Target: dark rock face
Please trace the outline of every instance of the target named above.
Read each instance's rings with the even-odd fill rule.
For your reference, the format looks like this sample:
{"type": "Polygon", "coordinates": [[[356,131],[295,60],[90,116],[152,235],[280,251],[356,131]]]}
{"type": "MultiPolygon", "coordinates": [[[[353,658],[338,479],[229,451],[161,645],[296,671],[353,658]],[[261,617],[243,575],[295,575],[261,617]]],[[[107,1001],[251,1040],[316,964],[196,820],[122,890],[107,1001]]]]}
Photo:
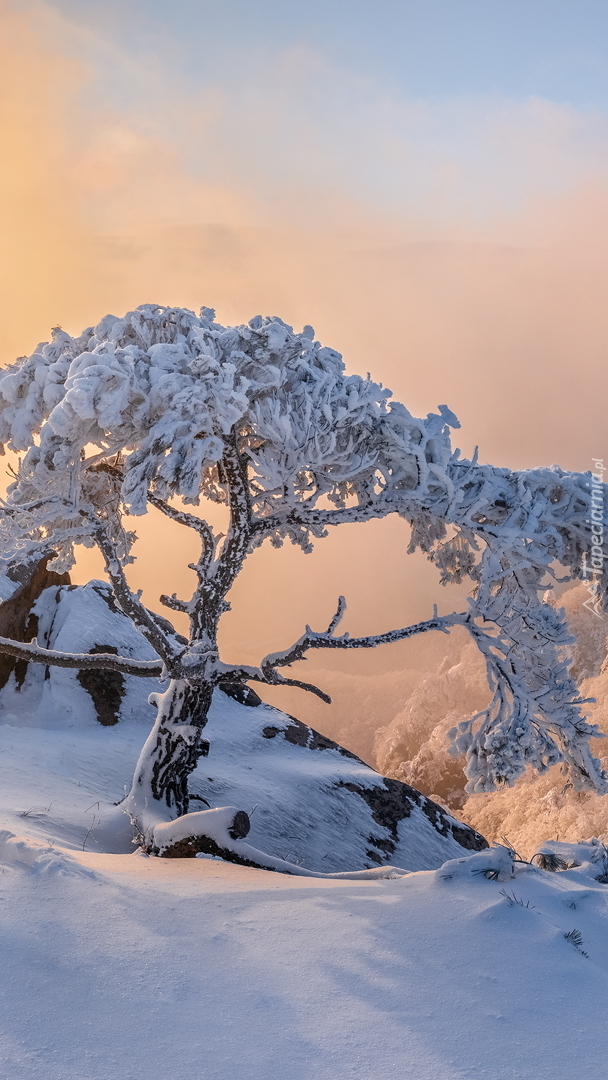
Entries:
{"type": "MultiPolygon", "coordinates": [[[[90,694],[96,713],[98,721],[105,726],[112,726],[119,722],[121,705],[125,691],[125,679],[123,674],[119,672],[90,670],[84,669],[77,672],[77,678],[82,687],[90,694]]],[[[91,654],[108,653],[118,655],[118,649],[110,645],[97,645],[87,651],[91,654]]]]}
{"type": "Polygon", "coordinates": [[[381,783],[373,787],[367,787],[349,782],[339,781],[336,785],[357,793],[369,806],[374,821],[390,832],[392,840],[369,836],[369,842],[381,851],[381,855],[371,850],[367,851],[368,856],[375,861],[382,862],[384,858],[392,856],[399,841],[398,822],[410,816],[414,806],[419,807],[437,831],[444,837],[451,836],[463,847],[470,850],[481,850],[489,846],[484,837],[468,826],[454,822],[440,806],[410,786],[394,779],[383,777],[381,783]]]}
{"type": "MultiPolygon", "coordinates": [[[[13,565],[7,570],[7,577],[18,585],[12,595],[0,605],[0,636],[23,642],[29,642],[36,636],[38,629],[38,619],[31,611],[33,605],[43,591],[51,586],[70,585],[69,574],[58,574],[47,569],[47,564],[54,554],[50,553],[39,560],[13,565]]],[[[0,689],[5,686],[13,670],[18,684],[22,685],[27,669],[26,662],[4,654],[0,654],[0,689]]]]}
{"type": "Polygon", "coordinates": [[[290,744],[311,750],[323,750],[330,749],[361,764],[376,781],[359,783],[354,780],[336,780],[332,787],[354,793],[369,807],[372,819],[385,835],[368,834],[367,841],[369,845],[365,853],[372,862],[379,865],[391,861],[400,843],[399,823],[412,816],[414,811],[423,813],[435,832],[447,841],[454,841],[463,849],[473,851],[481,850],[489,846],[487,840],[472,828],[456,820],[436,803],[405,783],[376,774],[355,755],[293,717],[287,716],[288,724],[267,726],[262,729],[264,739],[273,739],[280,735],[290,744]]]}
{"type": "Polygon", "coordinates": [[[249,817],[246,811],[238,810],[235,815],[230,829],[229,830],[229,834],[234,840],[241,839],[247,836],[250,831],[251,826],[249,817]]]}
{"type": "Polygon", "coordinates": [[[341,746],[334,741],[322,735],[294,717],[289,716],[290,724],[285,728],[270,726],[263,728],[264,738],[274,738],[280,731],[286,740],[292,744],[312,749],[331,749],[336,750],[342,755],[365,764],[358,756],[341,746]]]}
{"type": "Polygon", "coordinates": [[[220,682],[219,689],[225,694],[241,704],[252,707],[257,707],[263,704],[262,700],[254,690],[244,683],[238,682],[220,682]]]}

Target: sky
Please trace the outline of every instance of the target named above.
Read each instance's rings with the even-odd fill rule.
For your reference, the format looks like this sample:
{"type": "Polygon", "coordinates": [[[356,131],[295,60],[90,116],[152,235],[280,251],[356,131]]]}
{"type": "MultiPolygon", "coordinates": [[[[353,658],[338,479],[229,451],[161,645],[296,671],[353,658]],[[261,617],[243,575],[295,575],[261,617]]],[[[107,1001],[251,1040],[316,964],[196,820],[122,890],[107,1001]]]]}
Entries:
{"type": "MultiPolygon", "coordinates": [[[[457,443],[467,455],[479,444],[481,460],[519,468],[554,463],[584,471],[605,448],[608,251],[608,7],[602,2],[546,0],[374,0],[216,0],[75,0],[0,2],[4,32],[0,46],[0,106],[4,152],[0,177],[1,281],[5,312],[0,327],[0,361],[29,353],[56,323],[76,334],[110,310],[117,315],[143,302],[215,307],[221,323],[242,322],[259,313],[279,315],[297,328],[311,322],[322,341],[343,352],[348,368],[380,379],[418,416],[446,402],[463,422],[457,443]]],[[[436,587],[433,569],[404,559],[404,523],[385,522],[330,536],[306,565],[316,582],[305,601],[322,617],[341,588],[352,598],[352,628],[378,630],[395,620],[424,617],[436,587]]],[[[231,640],[247,650],[257,641],[260,604],[272,610],[287,598],[290,615],[276,624],[297,633],[311,616],[298,592],[303,557],[286,551],[254,556],[239,593],[244,612],[231,640]]],[[[133,579],[151,592],[158,576],[177,578],[156,592],[180,588],[182,571],[167,566],[166,545],[189,546],[152,521],[133,579]]]]}

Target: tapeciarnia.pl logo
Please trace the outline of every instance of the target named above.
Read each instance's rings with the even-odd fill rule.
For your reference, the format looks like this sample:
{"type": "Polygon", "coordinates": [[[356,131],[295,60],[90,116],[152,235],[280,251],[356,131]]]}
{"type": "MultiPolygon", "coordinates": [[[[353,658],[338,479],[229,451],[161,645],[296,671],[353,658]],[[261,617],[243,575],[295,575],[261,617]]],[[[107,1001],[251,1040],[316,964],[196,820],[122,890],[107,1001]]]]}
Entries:
{"type": "Polygon", "coordinates": [[[593,459],[594,469],[591,473],[591,515],[587,522],[591,526],[592,544],[589,552],[583,553],[582,564],[582,576],[587,584],[587,590],[590,594],[583,606],[602,619],[602,592],[601,587],[604,568],[604,560],[608,557],[604,549],[604,494],[603,475],[606,469],[603,463],[603,459],[593,459]]]}

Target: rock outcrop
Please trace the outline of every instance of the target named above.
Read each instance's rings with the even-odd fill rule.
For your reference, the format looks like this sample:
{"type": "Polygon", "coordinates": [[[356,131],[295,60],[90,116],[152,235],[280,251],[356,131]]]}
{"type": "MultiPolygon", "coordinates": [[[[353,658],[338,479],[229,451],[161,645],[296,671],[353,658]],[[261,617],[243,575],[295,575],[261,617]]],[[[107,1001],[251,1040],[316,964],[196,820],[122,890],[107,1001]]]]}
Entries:
{"type": "MultiPolygon", "coordinates": [[[[447,860],[488,846],[483,837],[408,784],[381,776],[346,748],[289,715],[263,702],[254,690],[242,684],[229,683],[216,690],[204,734],[209,748],[190,777],[190,811],[235,806],[243,810],[251,823],[250,845],[270,856],[317,872],[333,873],[393,865],[408,870],[434,869],[447,860]]],[[[108,753],[117,727],[133,724],[133,747],[142,746],[155,715],[147,696],[161,687],[156,679],[94,673],[30,664],[22,691],[12,679],[0,693],[0,708],[19,714],[18,699],[27,694],[30,723],[42,726],[107,726],[108,753]]],[[[108,583],[93,581],[82,587],[55,583],[38,593],[35,605],[39,641],[47,647],[70,652],[112,651],[141,660],[155,657],[151,647],[119,609],[108,583]]],[[[188,845],[182,855],[196,855],[196,845],[188,845]]],[[[20,625],[26,625],[23,599],[20,625]]],[[[27,588],[34,575],[18,586],[27,588]]]]}
{"type": "MultiPolygon", "coordinates": [[[[42,592],[50,587],[70,584],[69,574],[60,574],[48,569],[48,563],[54,555],[50,552],[41,559],[38,554],[30,560],[10,565],[3,581],[4,595],[0,604],[0,636],[27,643],[36,637],[38,630],[38,618],[31,610],[42,592]]],[[[13,670],[18,684],[23,682],[28,664],[22,661],[3,653],[0,656],[0,689],[6,685],[13,670]]]]}

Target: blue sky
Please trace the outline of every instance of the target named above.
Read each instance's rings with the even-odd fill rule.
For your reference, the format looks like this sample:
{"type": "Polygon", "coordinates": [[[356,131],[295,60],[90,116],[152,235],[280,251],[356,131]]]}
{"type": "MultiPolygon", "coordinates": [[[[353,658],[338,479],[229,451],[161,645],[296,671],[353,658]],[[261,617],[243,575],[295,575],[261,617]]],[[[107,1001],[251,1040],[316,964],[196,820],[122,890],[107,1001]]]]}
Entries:
{"type": "Polygon", "coordinates": [[[55,0],[48,3],[27,1],[13,7],[31,11],[50,46],[85,65],[89,72],[71,106],[73,126],[86,149],[122,128],[122,139],[159,140],[179,161],[183,175],[222,188],[246,187],[251,219],[264,224],[283,210],[290,216],[297,201],[301,217],[334,214],[338,201],[350,200],[373,212],[444,229],[452,222],[483,225],[498,215],[516,213],[528,199],[562,194],[582,183],[608,175],[608,4],[595,2],[444,0],[378,0],[374,4],[353,0],[171,0],[55,0]]]}
{"type": "Polygon", "coordinates": [[[534,95],[579,108],[606,109],[608,105],[608,6],[601,0],[501,0],[373,0],[178,0],[124,0],[119,4],[101,0],[69,0],[56,5],[78,22],[96,26],[101,33],[109,29],[135,54],[170,50],[195,79],[226,79],[250,76],[262,61],[297,45],[306,45],[346,71],[412,97],[434,100],[481,94],[499,94],[521,100],[534,95]]]}

